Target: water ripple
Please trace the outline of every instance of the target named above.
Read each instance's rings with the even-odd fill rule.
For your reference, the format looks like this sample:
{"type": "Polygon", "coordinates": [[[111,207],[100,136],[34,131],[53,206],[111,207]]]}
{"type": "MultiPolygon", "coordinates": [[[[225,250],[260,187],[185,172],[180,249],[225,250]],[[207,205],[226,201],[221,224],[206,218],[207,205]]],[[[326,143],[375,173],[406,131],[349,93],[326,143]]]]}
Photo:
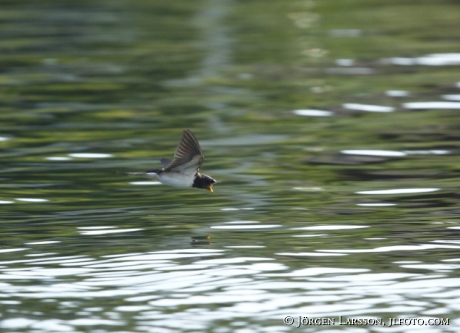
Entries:
{"type": "Polygon", "coordinates": [[[438,53],[434,54],[430,54],[423,56],[413,58],[395,57],[388,59],[383,59],[383,62],[388,62],[395,65],[406,66],[420,65],[429,66],[447,66],[460,65],[460,53],[438,53]]]}
{"type": "Polygon", "coordinates": [[[382,252],[405,251],[416,251],[436,249],[460,249],[460,246],[448,245],[421,244],[419,245],[403,245],[387,246],[375,248],[361,249],[354,249],[332,250],[318,250],[322,252],[333,253],[337,252],[340,253],[373,253],[382,252]]]}
{"type": "Polygon", "coordinates": [[[425,193],[437,191],[441,190],[438,188],[407,188],[405,189],[395,189],[379,190],[361,191],[355,192],[358,194],[368,194],[372,195],[377,194],[385,194],[383,195],[392,194],[404,194],[425,193]]]}
{"type": "Polygon", "coordinates": [[[435,102],[416,102],[404,103],[403,106],[404,108],[412,110],[424,110],[447,109],[445,110],[454,109],[460,109],[460,103],[458,102],[433,101],[435,102]]]}
{"type": "Polygon", "coordinates": [[[302,116],[319,117],[328,117],[333,115],[334,113],[330,111],[319,110],[309,109],[303,109],[299,110],[294,110],[293,112],[298,115],[302,116]]]}
{"type": "Polygon", "coordinates": [[[389,106],[373,105],[364,104],[352,103],[346,103],[342,106],[346,109],[361,111],[370,112],[375,112],[379,113],[381,112],[385,113],[388,112],[392,112],[395,110],[394,107],[389,106]]]}
{"type": "Polygon", "coordinates": [[[406,156],[406,153],[397,151],[379,150],[342,150],[341,153],[344,154],[356,155],[371,156],[376,156],[395,157],[399,157],[406,156]]]}
{"type": "Polygon", "coordinates": [[[369,228],[369,226],[346,225],[345,225],[326,225],[322,226],[316,226],[302,227],[292,228],[292,230],[343,230],[352,229],[369,228]]]}
{"type": "Polygon", "coordinates": [[[264,225],[227,225],[215,226],[211,226],[212,229],[220,229],[239,230],[260,229],[263,229],[278,228],[283,226],[276,224],[266,224],[264,225]]]}
{"type": "Polygon", "coordinates": [[[88,159],[95,158],[95,159],[102,158],[108,158],[114,156],[110,154],[100,153],[72,153],[67,155],[71,156],[69,157],[80,158],[90,158],[88,159]]]}

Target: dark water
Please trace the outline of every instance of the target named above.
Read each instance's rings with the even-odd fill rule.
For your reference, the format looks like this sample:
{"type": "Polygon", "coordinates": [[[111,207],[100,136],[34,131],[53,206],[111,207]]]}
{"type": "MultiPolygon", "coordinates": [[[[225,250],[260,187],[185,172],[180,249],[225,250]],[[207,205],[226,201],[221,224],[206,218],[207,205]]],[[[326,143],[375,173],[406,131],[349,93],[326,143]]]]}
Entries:
{"type": "Polygon", "coordinates": [[[192,1],[23,1],[5,1],[0,12],[0,146],[1,150],[0,199],[0,326],[4,332],[317,332],[456,332],[460,323],[460,224],[459,186],[460,182],[460,25],[457,1],[246,1],[214,0],[192,1]],[[192,129],[202,144],[206,159],[201,170],[219,180],[214,194],[195,189],[175,189],[146,180],[126,177],[122,173],[158,167],[160,157],[171,158],[184,127],[192,129]]]}

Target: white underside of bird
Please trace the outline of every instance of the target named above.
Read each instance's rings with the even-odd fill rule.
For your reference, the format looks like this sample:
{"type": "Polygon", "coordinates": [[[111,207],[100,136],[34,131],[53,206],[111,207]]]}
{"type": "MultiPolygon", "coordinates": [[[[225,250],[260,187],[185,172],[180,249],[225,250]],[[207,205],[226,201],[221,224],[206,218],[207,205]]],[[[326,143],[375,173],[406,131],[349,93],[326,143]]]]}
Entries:
{"type": "Polygon", "coordinates": [[[166,185],[177,187],[192,187],[194,180],[194,174],[185,174],[177,172],[175,173],[170,172],[166,173],[162,173],[158,174],[154,172],[145,172],[145,177],[157,180],[166,185]]]}

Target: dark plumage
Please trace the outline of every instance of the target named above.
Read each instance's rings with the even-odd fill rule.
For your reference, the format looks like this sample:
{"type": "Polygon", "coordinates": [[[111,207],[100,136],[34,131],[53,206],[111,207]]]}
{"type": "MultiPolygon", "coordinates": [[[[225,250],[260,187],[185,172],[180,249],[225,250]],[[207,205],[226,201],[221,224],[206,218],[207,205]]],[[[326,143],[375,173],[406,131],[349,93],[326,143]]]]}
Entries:
{"type": "Polygon", "coordinates": [[[202,174],[198,172],[197,171],[192,187],[198,188],[207,189],[212,192],[213,192],[212,186],[216,183],[216,180],[211,177],[207,175],[202,174]]]}

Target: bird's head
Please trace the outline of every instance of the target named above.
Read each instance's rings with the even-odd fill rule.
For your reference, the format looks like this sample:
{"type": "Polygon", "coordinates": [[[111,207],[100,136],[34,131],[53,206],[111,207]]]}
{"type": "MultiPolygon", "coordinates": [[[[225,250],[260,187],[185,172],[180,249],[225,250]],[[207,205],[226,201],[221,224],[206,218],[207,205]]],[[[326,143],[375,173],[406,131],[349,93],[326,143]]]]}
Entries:
{"type": "Polygon", "coordinates": [[[217,181],[211,177],[203,174],[198,173],[196,177],[194,182],[193,187],[199,188],[206,189],[213,193],[214,193],[213,189],[213,185],[218,182],[217,181]]]}

